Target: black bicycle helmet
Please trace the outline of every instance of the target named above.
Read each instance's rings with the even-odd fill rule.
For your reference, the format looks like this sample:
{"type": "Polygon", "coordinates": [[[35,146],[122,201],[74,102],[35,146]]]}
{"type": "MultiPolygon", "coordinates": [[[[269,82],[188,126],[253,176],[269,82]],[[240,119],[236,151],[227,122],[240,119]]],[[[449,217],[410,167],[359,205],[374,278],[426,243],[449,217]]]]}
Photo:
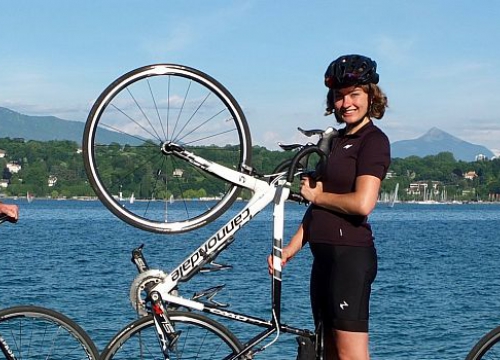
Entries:
{"type": "Polygon", "coordinates": [[[370,58],[360,55],[353,55],[344,55],[333,61],[328,67],[325,73],[325,84],[328,88],[337,89],[350,86],[370,84],[377,84],[379,81],[379,75],[376,71],[377,63],[370,58]]]}

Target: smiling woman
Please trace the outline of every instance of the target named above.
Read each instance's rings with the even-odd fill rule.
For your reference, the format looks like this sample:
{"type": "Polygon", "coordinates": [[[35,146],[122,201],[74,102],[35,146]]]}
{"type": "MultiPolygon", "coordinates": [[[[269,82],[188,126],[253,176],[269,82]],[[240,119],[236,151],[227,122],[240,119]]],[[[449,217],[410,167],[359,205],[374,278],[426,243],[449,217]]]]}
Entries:
{"type": "Polygon", "coordinates": [[[387,106],[387,98],[377,85],[379,78],[375,61],[360,55],[345,55],[335,60],[327,68],[324,81],[328,88],[326,116],[334,113],[338,122],[345,125],[329,151],[327,165],[318,178],[305,177],[301,183],[301,194],[311,204],[306,213],[298,230],[283,251],[284,264],[293,257],[308,242],[314,258],[311,276],[311,302],[316,326],[324,325],[325,331],[325,359],[369,359],[368,340],[369,301],[372,283],[377,273],[377,257],[371,229],[367,219],[376,204],[381,184],[390,164],[389,142],[386,135],[372,123],[371,117],[382,118],[387,106]]]}

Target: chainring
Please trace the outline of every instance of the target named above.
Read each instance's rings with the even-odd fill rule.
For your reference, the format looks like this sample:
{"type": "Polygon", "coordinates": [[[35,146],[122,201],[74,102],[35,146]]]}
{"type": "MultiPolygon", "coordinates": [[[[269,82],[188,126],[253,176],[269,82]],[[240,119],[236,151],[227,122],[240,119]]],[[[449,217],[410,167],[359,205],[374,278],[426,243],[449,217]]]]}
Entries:
{"type": "Polygon", "coordinates": [[[161,282],[169,276],[164,271],[155,269],[150,269],[152,270],[147,270],[139,274],[133,281],[131,285],[130,292],[129,296],[131,304],[135,311],[141,316],[145,316],[149,313],[146,308],[145,290],[149,287],[157,284],[161,282]]]}

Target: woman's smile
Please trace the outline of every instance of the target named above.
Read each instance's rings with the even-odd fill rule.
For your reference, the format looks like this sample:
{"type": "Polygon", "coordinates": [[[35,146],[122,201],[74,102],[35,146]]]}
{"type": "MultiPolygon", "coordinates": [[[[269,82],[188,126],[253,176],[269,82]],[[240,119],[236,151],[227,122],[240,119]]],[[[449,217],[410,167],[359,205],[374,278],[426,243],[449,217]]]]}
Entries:
{"type": "Polygon", "coordinates": [[[361,87],[355,86],[342,88],[335,91],[334,96],[334,103],[335,111],[339,113],[343,120],[347,123],[352,123],[360,120],[368,113],[368,95],[361,87]]]}

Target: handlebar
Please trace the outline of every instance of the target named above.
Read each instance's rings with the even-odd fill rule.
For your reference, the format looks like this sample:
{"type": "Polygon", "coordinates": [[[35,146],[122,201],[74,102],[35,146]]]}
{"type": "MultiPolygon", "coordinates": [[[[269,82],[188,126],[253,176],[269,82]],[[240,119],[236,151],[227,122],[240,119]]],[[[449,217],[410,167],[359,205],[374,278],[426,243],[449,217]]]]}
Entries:
{"type": "Polygon", "coordinates": [[[327,157],[326,153],[321,150],[318,145],[307,145],[297,152],[297,153],[293,158],[288,171],[287,176],[287,182],[292,182],[296,171],[302,159],[306,158],[307,159],[311,154],[315,153],[319,155],[320,157],[319,163],[324,163],[327,157]]]}
{"type": "MultiPolygon", "coordinates": [[[[319,135],[319,140],[315,145],[311,143],[304,145],[298,145],[299,150],[295,155],[291,161],[287,175],[287,181],[292,182],[296,171],[299,165],[307,164],[309,156],[315,153],[319,155],[320,159],[317,166],[323,167],[324,164],[332,146],[334,138],[338,137],[338,131],[331,127],[329,127],[325,130],[304,130],[299,127],[298,130],[308,137],[315,135],[319,135]]],[[[291,148],[290,146],[286,148],[291,148]]]]}
{"type": "MultiPolygon", "coordinates": [[[[307,174],[318,180],[318,172],[321,173],[326,161],[327,157],[331,150],[333,141],[338,135],[338,131],[331,127],[329,127],[325,130],[305,130],[299,127],[298,130],[304,135],[308,137],[317,135],[320,138],[316,144],[311,143],[303,144],[295,144],[287,145],[279,143],[279,146],[286,151],[297,150],[297,152],[293,158],[285,161],[279,165],[275,170],[275,173],[282,169],[287,169],[286,178],[287,182],[291,183],[299,166],[303,168],[307,168],[309,156],[315,153],[319,155],[320,159],[316,167],[316,171],[307,174]]],[[[287,199],[301,203],[307,203],[301,194],[291,191],[287,199]]]]}

